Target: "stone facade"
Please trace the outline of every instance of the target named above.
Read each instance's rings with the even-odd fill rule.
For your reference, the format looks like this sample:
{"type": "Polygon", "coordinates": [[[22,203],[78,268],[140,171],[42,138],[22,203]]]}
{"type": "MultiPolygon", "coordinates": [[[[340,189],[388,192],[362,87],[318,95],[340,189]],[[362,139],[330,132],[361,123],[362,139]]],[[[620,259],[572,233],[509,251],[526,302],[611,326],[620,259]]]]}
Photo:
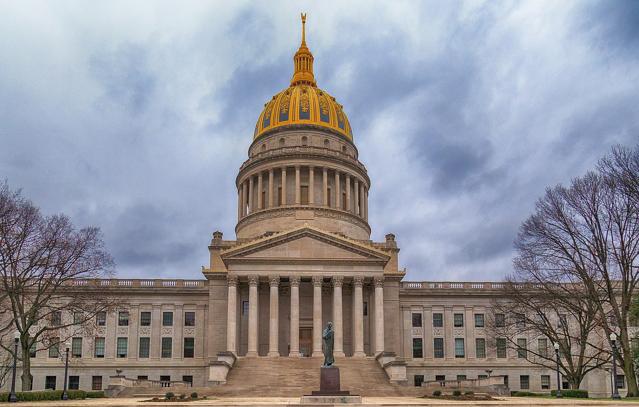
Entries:
{"type": "MultiPolygon", "coordinates": [[[[224,374],[211,370],[213,366],[226,366],[235,358],[296,358],[321,355],[321,329],[331,320],[335,329],[335,352],[338,357],[379,359],[391,380],[411,385],[432,381],[477,379],[486,376],[506,376],[511,390],[548,391],[557,387],[555,373],[529,364],[510,350],[505,357],[499,357],[482,320],[491,312],[490,302],[499,294],[500,283],[424,282],[404,282],[405,271],[399,268],[399,248],[392,233],[381,242],[371,241],[368,220],[368,198],[371,182],[358,154],[348,123],[338,103],[321,104],[326,95],[320,88],[312,88],[318,104],[304,107],[305,91],[316,86],[312,70],[312,56],[304,42],[295,57],[296,72],[290,88],[279,93],[260,115],[255,138],[236,178],[238,219],[235,240],[224,240],[222,232],[215,232],[209,246],[210,264],[202,269],[204,280],[117,280],[77,281],[74,289],[91,289],[98,295],[118,295],[121,304],[93,334],[82,337],[81,354],[71,358],[69,376],[79,377],[79,389],[104,388],[118,369],[129,379],[191,381],[194,386],[211,386],[224,381],[224,374]],[[119,312],[129,312],[128,324],[119,323],[119,312]],[[277,114],[282,126],[268,127],[277,114]],[[293,103],[287,97],[289,90],[300,101],[293,103]],[[289,109],[301,109],[290,119],[289,109]]],[[[62,387],[63,360],[42,350],[33,360],[34,389],[42,389],[55,378],[55,387],[62,387]]],[[[596,394],[606,394],[610,387],[605,371],[589,373],[584,386],[596,394]]]]}

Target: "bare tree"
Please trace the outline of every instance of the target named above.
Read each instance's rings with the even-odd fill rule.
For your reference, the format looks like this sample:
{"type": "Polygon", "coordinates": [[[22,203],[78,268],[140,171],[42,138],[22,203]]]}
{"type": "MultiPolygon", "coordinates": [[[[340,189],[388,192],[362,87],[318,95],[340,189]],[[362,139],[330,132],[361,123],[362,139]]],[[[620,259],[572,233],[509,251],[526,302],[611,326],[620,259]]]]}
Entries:
{"type": "MultiPolygon", "coordinates": [[[[85,279],[103,277],[111,275],[113,262],[104,247],[99,228],[89,227],[78,230],[74,228],[69,218],[63,215],[43,216],[37,207],[18,192],[11,191],[6,182],[0,185],[0,300],[7,304],[6,311],[0,320],[0,333],[12,335],[14,331],[19,331],[20,347],[17,357],[22,361],[22,390],[31,389],[30,354],[36,351],[60,346],[67,338],[83,334],[90,329],[97,313],[105,311],[114,303],[108,295],[96,295],[95,291],[84,286],[85,279]]],[[[13,346],[3,346],[4,350],[14,356],[13,346]]]]}
{"type": "MultiPolygon", "coordinates": [[[[517,253],[516,263],[528,263],[545,275],[564,282],[577,284],[590,303],[602,336],[606,341],[613,332],[618,336],[617,357],[628,381],[628,396],[637,395],[637,384],[628,329],[628,318],[633,295],[639,281],[639,270],[637,263],[639,252],[639,210],[636,199],[629,194],[625,181],[620,180],[612,171],[608,173],[589,173],[572,181],[570,187],[558,186],[547,189],[546,194],[537,203],[535,211],[522,225],[515,242],[517,253]]],[[[609,352],[612,347],[606,346],[605,351],[609,352]]]]}
{"type": "Polygon", "coordinates": [[[632,149],[622,146],[615,146],[610,154],[602,159],[599,164],[599,168],[600,172],[610,179],[615,180],[628,196],[635,200],[635,203],[639,202],[639,144],[632,149]]]}
{"type": "Polygon", "coordinates": [[[516,351],[518,357],[526,359],[528,362],[554,370],[557,363],[565,378],[573,389],[578,389],[587,373],[604,365],[609,359],[609,355],[601,351],[604,340],[597,332],[597,319],[589,301],[579,286],[551,280],[552,277],[539,272],[537,268],[520,258],[515,268],[515,274],[507,279],[501,294],[493,303],[494,314],[489,320],[490,332],[496,337],[495,341],[501,340],[504,347],[516,351]],[[553,344],[559,345],[559,358],[557,362],[553,344]]]}

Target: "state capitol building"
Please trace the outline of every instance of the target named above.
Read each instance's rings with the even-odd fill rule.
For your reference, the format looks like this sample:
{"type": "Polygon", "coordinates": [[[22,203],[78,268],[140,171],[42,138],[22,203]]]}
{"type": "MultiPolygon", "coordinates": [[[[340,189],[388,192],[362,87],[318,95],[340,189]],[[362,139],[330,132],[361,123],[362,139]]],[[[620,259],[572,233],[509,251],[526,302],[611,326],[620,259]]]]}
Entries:
{"type": "MultiPolygon", "coordinates": [[[[362,395],[404,394],[430,382],[498,380],[512,390],[547,392],[557,387],[555,372],[532,364],[490,334],[488,324],[492,303],[503,286],[497,282],[407,282],[399,258],[400,249],[394,234],[387,234],[384,241],[372,241],[368,217],[369,194],[373,183],[360,159],[353,131],[343,107],[335,97],[319,87],[313,72],[314,59],[302,30],[301,44],[294,56],[294,69],[290,84],[267,101],[259,114],[246,161],[240,167],[236,178],[237,220],[234,239],[227,239],[221,232],[214,232],[209,244],[210,262],[200,280],[130,279],[80,281],[76,284],[116,294],[123,300],[119,308],[98,317],[97,328],[90,336],[73,338],[68,379],[71,388],[105,390],[112,384],[135,387],[143,382],[169,384],[177,381],[223,394],[286,395],[297,396],[317,386],[322,352],[321,330],[330,320],[333,324],[336,364],[342,370],[342,386],[362,395]]],[[[33,389],[62,388],[64,364],[57,356],[42,350],[32,357],[33,389]]],[[[581,385],[593,394],[609,394],[610,382],[604,370],[589,373],[581,385]]],[[[528,339],[528,346],[537,346],[537,339],[528,339]]]]}

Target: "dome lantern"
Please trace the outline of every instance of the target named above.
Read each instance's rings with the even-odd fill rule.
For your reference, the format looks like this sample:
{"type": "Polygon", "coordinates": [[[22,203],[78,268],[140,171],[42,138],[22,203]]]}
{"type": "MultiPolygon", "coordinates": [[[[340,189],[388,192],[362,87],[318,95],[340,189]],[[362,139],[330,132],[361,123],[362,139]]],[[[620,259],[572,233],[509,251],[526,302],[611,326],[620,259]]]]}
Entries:
{"type": "Polygon", "coordinates": [[[294,57],[294,73],[291,82],[291,86],[303,84],[314,86],[316,86],[316,84],[313,72],[313,61],[314,59],[312,54],[308,48],[305,41],[305,31],[306,13],[301,13],[302,27],[302,40],[299,48],[294,57]]]}

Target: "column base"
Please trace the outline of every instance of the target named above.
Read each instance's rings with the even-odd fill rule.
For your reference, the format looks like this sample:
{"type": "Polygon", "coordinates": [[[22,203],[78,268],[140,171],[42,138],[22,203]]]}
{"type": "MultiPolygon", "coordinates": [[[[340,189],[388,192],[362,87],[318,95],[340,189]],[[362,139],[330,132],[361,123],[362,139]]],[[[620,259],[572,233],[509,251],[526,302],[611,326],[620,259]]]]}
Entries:
{"type": "Polygon", "coordinates": [[[366,354],[362,351],[358,352],[356,351],[353,355],[352,357],[357,358],[365,358],[366,356],[366,354]]]}
{"type": "Polygon", "coordinates": [[[269,351],[267,355],[269,357],[280,357],[280,353],[277,351],[269,351]]]}
{"type": "Polygon", "coordinates": [[[323,357],[324,355],[322,351],[313,351],[312,353],[312,357],[323,357]]]}
{"type": "Polygon", "coordinates": [[[298,351],[290,351],[288,357],[296,358],[300,358],[302,356],[300,352],[298,351]]]}
{"type": "Polygon", "coordinates": [[[258,357],[258,353],[255,351],[248,351],[245,356],[246,357],[258,357]]]}
{"type": "Polygon", "coordinates": [[[345,353],[342,351],[334,351],[334,356],[337,357],[345,357],[345,353]]]}

